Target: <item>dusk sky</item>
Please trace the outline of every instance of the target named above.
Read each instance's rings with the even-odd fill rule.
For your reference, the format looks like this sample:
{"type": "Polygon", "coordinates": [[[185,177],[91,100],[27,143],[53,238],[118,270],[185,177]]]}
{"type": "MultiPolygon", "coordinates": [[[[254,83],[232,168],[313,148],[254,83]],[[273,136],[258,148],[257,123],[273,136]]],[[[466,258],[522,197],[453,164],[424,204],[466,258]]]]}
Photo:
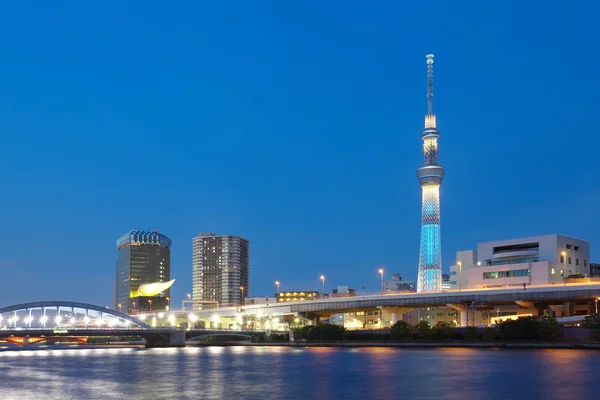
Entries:
{"type": "Polygon", "coordinates": [[[420,135],[426,110],[426,53],[434,53],[434,107],[440,131],[440,163],[447,171],[441,187],[441,222],[444,272],[453,264],[456,250],[475,249],[478,242],[557,233],[590,240],[593,262],[600,262],[599,103],[598,1],[423,2],[285,1],[4,2],[0,10],[0,306],[38,300],[72,300],[112,306],[117,237],[131,229],[158,230],[172,238],[173,304],[192,290],[192,237],[205,231],[243,236],[251,241],[250,296],[273,294],[278,279],[282,290],[320,290],[319,274],[325,274],[327,291],[341,284],[374,293],[379,287],[378,267],[416,280],[419,250],[421,193],[415,170],[423,164],[420,135]]]}

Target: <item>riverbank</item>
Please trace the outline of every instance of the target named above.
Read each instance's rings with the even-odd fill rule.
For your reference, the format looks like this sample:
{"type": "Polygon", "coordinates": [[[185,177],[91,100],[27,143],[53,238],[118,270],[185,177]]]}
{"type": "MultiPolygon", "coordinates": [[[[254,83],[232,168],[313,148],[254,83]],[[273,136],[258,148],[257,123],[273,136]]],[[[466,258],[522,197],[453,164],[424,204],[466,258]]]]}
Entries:
{"type": "Polygon", "coordinates": [[[291,347],[295,348],[314,347],[362,348],[367,347],[417,348],[467,348],[490,349],[499,349],[503,348],[510,349],[573,349],[600,350],[600,343],[557,343],[549,342],[543,343],[531,342],[527,343],[481,342],[396,342],[358,341],[354,342],[346,341],[324,341],[322,342],[299,343],[279,342],[265,342],[261,343],[245,342],[225,342],[201,343],[187,344],[186,347],[234,346],[269,347],[291,347]]]}

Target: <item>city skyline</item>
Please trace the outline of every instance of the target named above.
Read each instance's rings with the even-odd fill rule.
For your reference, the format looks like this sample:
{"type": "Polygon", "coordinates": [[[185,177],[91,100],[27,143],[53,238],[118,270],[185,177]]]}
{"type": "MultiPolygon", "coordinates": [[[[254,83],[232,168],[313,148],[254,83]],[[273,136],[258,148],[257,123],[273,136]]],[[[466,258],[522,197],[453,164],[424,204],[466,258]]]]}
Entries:
{"type": "MultiPolygon", "coordinates": [[[[173,302],[191,292],[191,239],[199,230],[239,235],[252,242],[252,294],[274,294],[277,279],[283,290],[320,290],[320,274],[327,277],[327,290],[340,284],[375,292],[381,283],[377,268],[415,280],[418,263],[420,194],[413,173],[423,162],[418,152],[420,119],[424,105],[423,54],[436,53],[436,107],[444,136],[443,163],[449,172],[440,191],[444,210],[443,271],[447,273],[457,250],[471,249],[479,242],[558,233],[590,240],[594,263],[600,236],[595,227],[599,219],[593,202],[599,195],[594,157],[576,150],[572,135],[590,130],[587,116],[596,114],[598,81],[582,79],[586,65],[593,65],[599,56],[589,52],[598,29],[580,5],[565,9],[548,6],[539,14],[534,3],[497,7],[482,4],[456,12],[451,5],[372,5],[368,8],[350,4],[344,9],[322,4],[293,9],[288,5],[242,5],[232,11],[218,4],[165,9],[149,2],[142,16],[83,5],[60,11],[49,8],[30,9],[14,3],[6,6],[11,17],[0,31],[19,40],[0,43],[6,61],[0,68],[0,131],[4,137],[0,152],[2,228],[0,235],[0,305],[44,299],[76,300],[111,306],[115,258],[114,237],[132,227],[161,229],[176,243],[172,256],[173,302]],[[177,21],[175,30],[156,30],[162,20],[177,21]],[[75,18],[93,12],[102,23],[75,18]],[[423,30],[424,15],[432,28],[423,30]],[[577,210],[592,210],[579,218],[577,210]]],[[[586,136],[586,148],[600,145],[598,134],[586,136]]]]}

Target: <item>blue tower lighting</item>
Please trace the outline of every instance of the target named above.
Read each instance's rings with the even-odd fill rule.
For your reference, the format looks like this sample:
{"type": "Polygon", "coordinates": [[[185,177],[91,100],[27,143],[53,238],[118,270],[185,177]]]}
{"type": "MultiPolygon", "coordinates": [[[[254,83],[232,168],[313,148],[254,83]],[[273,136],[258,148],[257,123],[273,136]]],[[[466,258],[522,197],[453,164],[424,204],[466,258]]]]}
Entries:
{"type": "Polygon", "coordinates": [[[427,91],[428,107],[428,112],[425,117],[425,128],[422,133],[424,165],[416,171],[422,190],[422,206],[420,252],[418,273],[417,292],[441,292],[442,278],[441,247],[439,190],[444,174],[444,168],[438,164],[438,142],[439,132],[436,126],[436,117],[433,111],[433,53],[426,56],[427,62],[427,77],[428,87],[427,91]]]}

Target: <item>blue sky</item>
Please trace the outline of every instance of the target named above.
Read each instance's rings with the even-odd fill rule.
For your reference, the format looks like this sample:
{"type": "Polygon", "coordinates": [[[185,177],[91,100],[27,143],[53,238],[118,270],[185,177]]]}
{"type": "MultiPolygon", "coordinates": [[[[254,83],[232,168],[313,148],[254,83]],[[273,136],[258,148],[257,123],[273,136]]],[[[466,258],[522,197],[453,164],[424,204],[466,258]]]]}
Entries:
{"type": "Polygon", "coordinates": [[[457,250],[475,248],[477,242],[541,234],[562,233],[590,240],[593,260],[600,263],[599,168],[595,149],[600,146],[597,117],[599,106],[597,3],[592,1],[420,2],[250,1],[228,2],[8,2],[0,7],[0,278],[0,304],[65,298],[109,306],[112,298],[117,238],[129,229],[158,229],[173,239],[172,274],[177,280],[172,293],[175,302],[191,290],[191,242],[198,231],[238,234],[251,240],[251,296],[275,292],[274,280],[281,280],[283,289],[320,289],[319,274],[326,274],[328,289],[341,284],[376,292],[379,284],[378,267],[416,279],[419,248],[420,190],[415,171],[422,163],[420,134],[426,109],[426,53],[435,53],[435,110],[440,131],[440,162],[447,170],[441,190],[443,264],[446,271],[457,250]]]}

